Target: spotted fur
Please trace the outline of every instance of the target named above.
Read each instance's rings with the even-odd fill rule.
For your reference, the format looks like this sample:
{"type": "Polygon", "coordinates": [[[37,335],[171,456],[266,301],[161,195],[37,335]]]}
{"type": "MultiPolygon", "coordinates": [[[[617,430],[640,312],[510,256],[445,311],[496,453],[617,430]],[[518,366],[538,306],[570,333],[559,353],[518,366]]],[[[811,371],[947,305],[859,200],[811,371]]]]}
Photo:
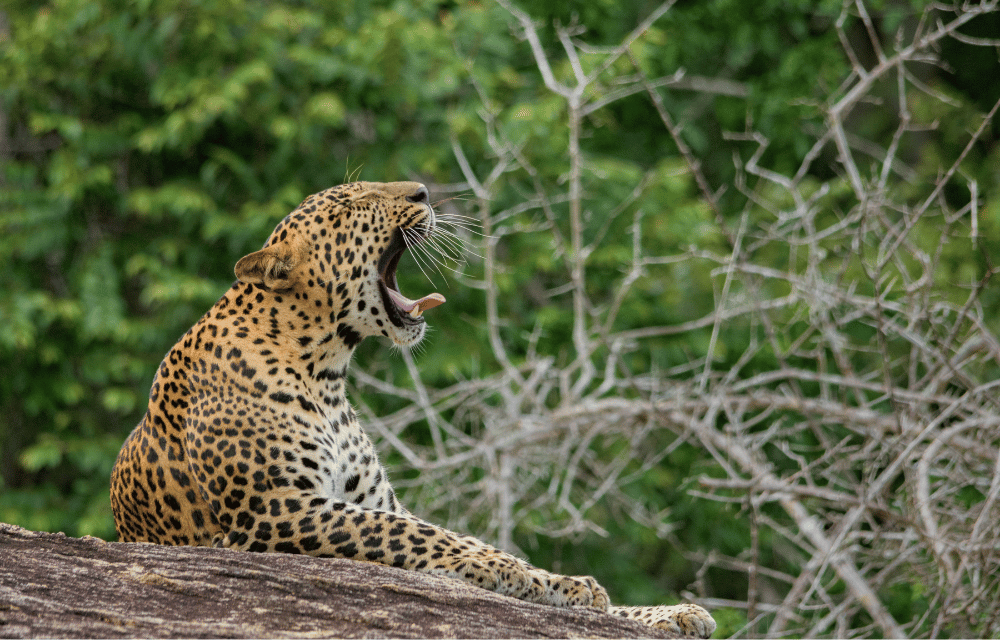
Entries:
{"type": "Polygon", "coordinates": [[[358,183],[336,187],[309,197],[276,227],[263,249],[241,259],[236,266],[237,283],[169,350],[152,384],[147,413],[123,445],[111,477],[111,500],[119,539],[173,545],[200,545],[261,552],[282,552],[357,559],[455,578],[500,593],[548,605],[594,607],[658,626],[668,622],[682,632],[707,637],[716,626],[707,612],[697,607],[610,608],[606,591],[592,578],[554,575],[471,537],[460,535],[415,517],[400,505],[374,449],[345,396],[345,373],[354,350],[365,336],[383,336],[404,347],[421,341],[427,324],[397,289],[394,271],[406,244],[432,235],[437,223],[424,186],[414,183],[358,183]]]}

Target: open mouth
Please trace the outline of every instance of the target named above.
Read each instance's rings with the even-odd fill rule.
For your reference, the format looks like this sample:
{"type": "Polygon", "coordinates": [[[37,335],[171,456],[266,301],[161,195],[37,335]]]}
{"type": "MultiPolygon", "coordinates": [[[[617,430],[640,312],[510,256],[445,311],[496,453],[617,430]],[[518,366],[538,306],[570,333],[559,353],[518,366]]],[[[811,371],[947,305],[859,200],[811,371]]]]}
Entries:
{"type": "Polygon", "coordinates": [[[396,270],[399,262],[407,247],[401,229],[397,228],[393,233],[390,243],[381,257],[378,264],[378,270],[379,276],[378,283],[384,306],[391,322],[398,327],[412,326],[425,322],[422,315],[425,310],[441,305],[445,302],[445,298],[440,294],[435,292],[416,300],[409,299],[400,292],[396,277],[396,270]]]}

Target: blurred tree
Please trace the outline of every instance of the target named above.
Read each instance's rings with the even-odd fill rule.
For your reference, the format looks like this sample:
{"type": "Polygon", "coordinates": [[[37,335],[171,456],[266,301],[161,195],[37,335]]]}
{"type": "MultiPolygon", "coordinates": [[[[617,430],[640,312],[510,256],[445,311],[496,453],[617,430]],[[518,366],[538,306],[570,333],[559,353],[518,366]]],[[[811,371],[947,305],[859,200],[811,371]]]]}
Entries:
{"type": "Polygon", "coordinates": [[[434,141],[448,137],[439,100],[456,89],[461,64],[451,52],[448,35],[424,9],[374,7],[348,15],[336,7],[304,8],[293,3],[217,2],[98,3],[72,1],[51,3],[14,3],[5,15],[9,25],[0,72],[4,116],[2,258],[12,267],[3,272],[0,316],[8,328],[0,342],[3,429],[0,435],[0,476],[6,489],[0,502],[0,518],[40,528],[113,536],[104,482],[120,442],[144,409],[146,390],[161,355],[231,282],[234,261],[260,244],[276,222],[308,194],[342,181],[360,169],[370,177],[431,175],[449,160],[450,150],[434,141]],[[403,148],[388,142],[399,138],[414,141],[403,148]]]}

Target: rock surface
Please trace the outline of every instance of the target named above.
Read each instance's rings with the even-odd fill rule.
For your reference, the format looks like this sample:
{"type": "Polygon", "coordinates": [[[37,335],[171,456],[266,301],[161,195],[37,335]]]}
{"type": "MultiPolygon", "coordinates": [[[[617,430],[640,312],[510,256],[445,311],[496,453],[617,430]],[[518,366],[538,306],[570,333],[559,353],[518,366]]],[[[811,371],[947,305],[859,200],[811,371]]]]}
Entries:
{"type": "Polygon", "coordinates": [[[492,638],[585,637],[670,637],[652,628],[592,610],[556,608],[519,601],[449,579],[362,562],[278,554],[256,554],[218,549],[107,542],[94,538],[71,538],[62,534],[38,533],[0,522],[0,638],[41,637],[193,637],[212,638],[283,637],[405,638],[430,637],[492,638]]]}

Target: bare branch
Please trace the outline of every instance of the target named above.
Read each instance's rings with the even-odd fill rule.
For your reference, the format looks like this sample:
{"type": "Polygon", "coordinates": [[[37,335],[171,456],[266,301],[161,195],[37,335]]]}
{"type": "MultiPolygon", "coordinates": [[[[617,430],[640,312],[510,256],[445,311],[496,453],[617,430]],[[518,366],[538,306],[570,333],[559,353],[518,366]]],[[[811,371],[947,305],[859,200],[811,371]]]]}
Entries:
{"type": "MultiPolygon", "coordinates": [[[[911,36],[884,43],[877,16],[863,0],[845,0],[836,27],[851,68],[826,100],[825,124],[805,132],[816,141],[791,172],[768,163],[768,137],[752,128],[726,136],[729,143],[755,145],[745,162],[735,153],[736,181],[713,187],[659,92],[678,87],[745,97],[745,86],[712,79],[699,89],[682,68],[650,80],[636,61],[625,75],[615,65],[674,4],[668,0],[614,47],[589,46],[579,28],[556,27],[558,45],[547,54],[531,17],[505,0],[499,0],[527,39],[542,85],[564,103],[566,152],[557,168],[531,166],[530,139],[511,144],[490,108],[483,109],[488,165],[452,140],[453,151],[489,236],[482,265],[489,343],[498,364],[492,373],[436,390],[415,381],[415,390],[398,390],[414,404],[375,421],[376,429],[421,475],[400,487],[455,528],[472,529],[510,548],[531,535],[577,536],[607,533],[607,517],[628,519],[664,540],[677,541],[668,505],[637,499],[634,489],[680,447],[696,447],[702,457],[690,498],[732,504],[734,524],[750,531],[748,550],[734,559],[704,549],[684,552],[698,567],[701,604],[741,607],[751,616],[744,634],[865,636],[1000,635],[1000,533],[991,525],[1000,519],[1000,402],[996,398],[1000,346],[985,308],[995,269],[988,264],[962,282],[942,282],[948,258],[981,242],[981,186],[962,172],[969,152],[1000,109],[999,101],[983,120],[972,120],[961,151],[943,159],[937,179],[923,178],[924,167],[903,160],[938,132],[926,113],[958,113],[955,101],[920,79],[912,67],[937,62],[937,47],[946,37],[977,46],[997,46],[993,39],[970,39],[957,31],[976,17],[1000,10],[1000,0],[928,7],[911,36]],[[660,250],[642,229],[660,203],[649,199],[651,173],[639,172],[612,207],[593,212],[599,183],[588,152],[589,114],[644,90],[729,244],[660,250]],[[529,297],[572,314],[572,339],[550,345],[544,325],[508,326],[496,285],[508,265],[499,245],[521,231],[545,235],[552,271],[529,297]],[[696,272],[710,276],[714,309],[689,313],[673,323],[630,324],[628,310],[648,305],[642,282],[696,272]],[[902,581],[926,590],[928,607],[913,619],[895,618],[890,598],[902,581]],[[876,137],[859,129],[853,106],[877,99],[896,102],[879,117],[895,119],[876,137]],[[713,597],[705,577],[710,570],[727,572],[746,585],[746,600],[737,603],[713,597]],[[612,243],[623,256],[619,270],[595,280],[589,258],[612,243]],[[657,369],[656,348],[693,344],[688,360],[657,369]],[[866,70],[852,50],[848,32],[871,40],[876,61],[866,70]],[[417,446],[402,436],[413,423],[431,427],[429,442],[417,446]],[[794,573],[761,566],[765,543],[794,573]],[[745,199],[734,211],[717,196],[728,185],[745,199]],[[941,196],[960,175],[968,202],[941,196]],[[832,178],[822,163],[833,148],[840,157],[832,178]],[[632,230],[625,244],[610,231],[632,230]],[[596,294],[593,281],[613,281],[596,294]]],[[[358,377],[355,382],[394,391],[398,385],[358,377]]]]}

